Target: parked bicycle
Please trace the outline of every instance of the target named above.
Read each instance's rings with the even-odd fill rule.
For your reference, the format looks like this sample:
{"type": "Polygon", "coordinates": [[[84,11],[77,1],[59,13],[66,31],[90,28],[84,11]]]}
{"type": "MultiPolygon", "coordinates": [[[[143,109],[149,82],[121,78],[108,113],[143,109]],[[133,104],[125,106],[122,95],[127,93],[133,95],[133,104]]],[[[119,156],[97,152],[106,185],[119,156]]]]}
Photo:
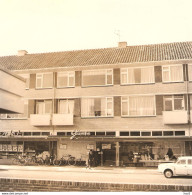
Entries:
{"type": "Polygon", "coordinates": [[[13,161],[12,159],[12,164],[17,165],[25,165],[26,164],[26,160],[24,156],[20,155],[15,155],[13,161]]]}
{"type": "Polygon", "coordinates": [[[71,165],[69,166],[74,165],[76,164],[76,160],[75,157],[74,157],[71,155],[65,155],[59,160],[55,159],[53,162],[53,164],[58,166],[63,165],[71,165]]]}

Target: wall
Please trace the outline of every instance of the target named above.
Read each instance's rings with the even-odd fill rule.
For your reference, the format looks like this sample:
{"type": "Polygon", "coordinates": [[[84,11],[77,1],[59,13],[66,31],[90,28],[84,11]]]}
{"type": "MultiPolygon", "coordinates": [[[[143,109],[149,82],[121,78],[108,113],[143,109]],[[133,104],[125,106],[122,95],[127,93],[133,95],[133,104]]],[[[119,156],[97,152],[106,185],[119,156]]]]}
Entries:
{"type": "Polygon", "coordinates": [[[79,157],[83,156],[83,159],[86,160],[85,158],[88,154],[89,149],[87,149],[87,145],[92,145],[94,146],[94,150],[96,150],[96,142],[92,141],[84,141],[72,140],[60,139],[60,141],[58,141],[57,153],[57,157],[60,159],[63,155],[69,154],[75,157],[76,158],[81,158],[79,157]],[[66,149],[62,149],[60,148],[60,144],[65,145],[66,145],[66,149]]]}

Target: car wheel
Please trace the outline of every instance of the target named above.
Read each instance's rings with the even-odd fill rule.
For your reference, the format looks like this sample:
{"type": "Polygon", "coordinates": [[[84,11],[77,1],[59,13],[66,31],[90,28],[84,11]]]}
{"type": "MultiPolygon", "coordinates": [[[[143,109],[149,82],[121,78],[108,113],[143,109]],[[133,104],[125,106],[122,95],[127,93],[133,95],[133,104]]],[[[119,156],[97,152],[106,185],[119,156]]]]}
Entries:
{"type": "Polygon", "coordinates": [[[171,178],[173,176],[173,172],[171,170],[167,170],[164,172],[164,176],[167,178],[171,178]]]}

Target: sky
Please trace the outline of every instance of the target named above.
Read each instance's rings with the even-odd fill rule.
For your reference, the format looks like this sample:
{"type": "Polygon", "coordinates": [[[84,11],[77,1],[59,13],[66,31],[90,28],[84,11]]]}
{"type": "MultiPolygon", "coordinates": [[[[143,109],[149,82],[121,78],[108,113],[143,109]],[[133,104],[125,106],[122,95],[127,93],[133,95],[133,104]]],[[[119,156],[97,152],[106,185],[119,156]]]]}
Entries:
{"type": "Polygon", "coordinates": [[[134,45],[177,42],[192,41],[192,0],[0,0],[0,56],[17,55],[17,50],[27,50],[29,54],[34,53],[54,52],[72,50],[91,49],[100,48],[117,47],[119,41],[126,41],[128,45],[134,45]]]}

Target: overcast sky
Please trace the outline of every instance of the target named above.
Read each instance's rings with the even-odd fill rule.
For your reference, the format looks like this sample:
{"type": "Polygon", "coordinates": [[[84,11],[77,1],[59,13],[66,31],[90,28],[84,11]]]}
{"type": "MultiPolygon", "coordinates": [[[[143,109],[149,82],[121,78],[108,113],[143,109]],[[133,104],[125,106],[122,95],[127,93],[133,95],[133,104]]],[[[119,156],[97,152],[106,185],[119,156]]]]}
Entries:
{"type": "Polygon", "coordinates": [[[30,53],[36,53],[86,49],[99,48],[116,47],[119,40],[118,29],[120,32],[120,41],[127,41],[128,45],[150,44],[157,43],[177,42],[182,41],[192,41],[192,0],[0,0],[0,56],[11,55],[16,55],[18,50],[26,50],[30,53]]]}

